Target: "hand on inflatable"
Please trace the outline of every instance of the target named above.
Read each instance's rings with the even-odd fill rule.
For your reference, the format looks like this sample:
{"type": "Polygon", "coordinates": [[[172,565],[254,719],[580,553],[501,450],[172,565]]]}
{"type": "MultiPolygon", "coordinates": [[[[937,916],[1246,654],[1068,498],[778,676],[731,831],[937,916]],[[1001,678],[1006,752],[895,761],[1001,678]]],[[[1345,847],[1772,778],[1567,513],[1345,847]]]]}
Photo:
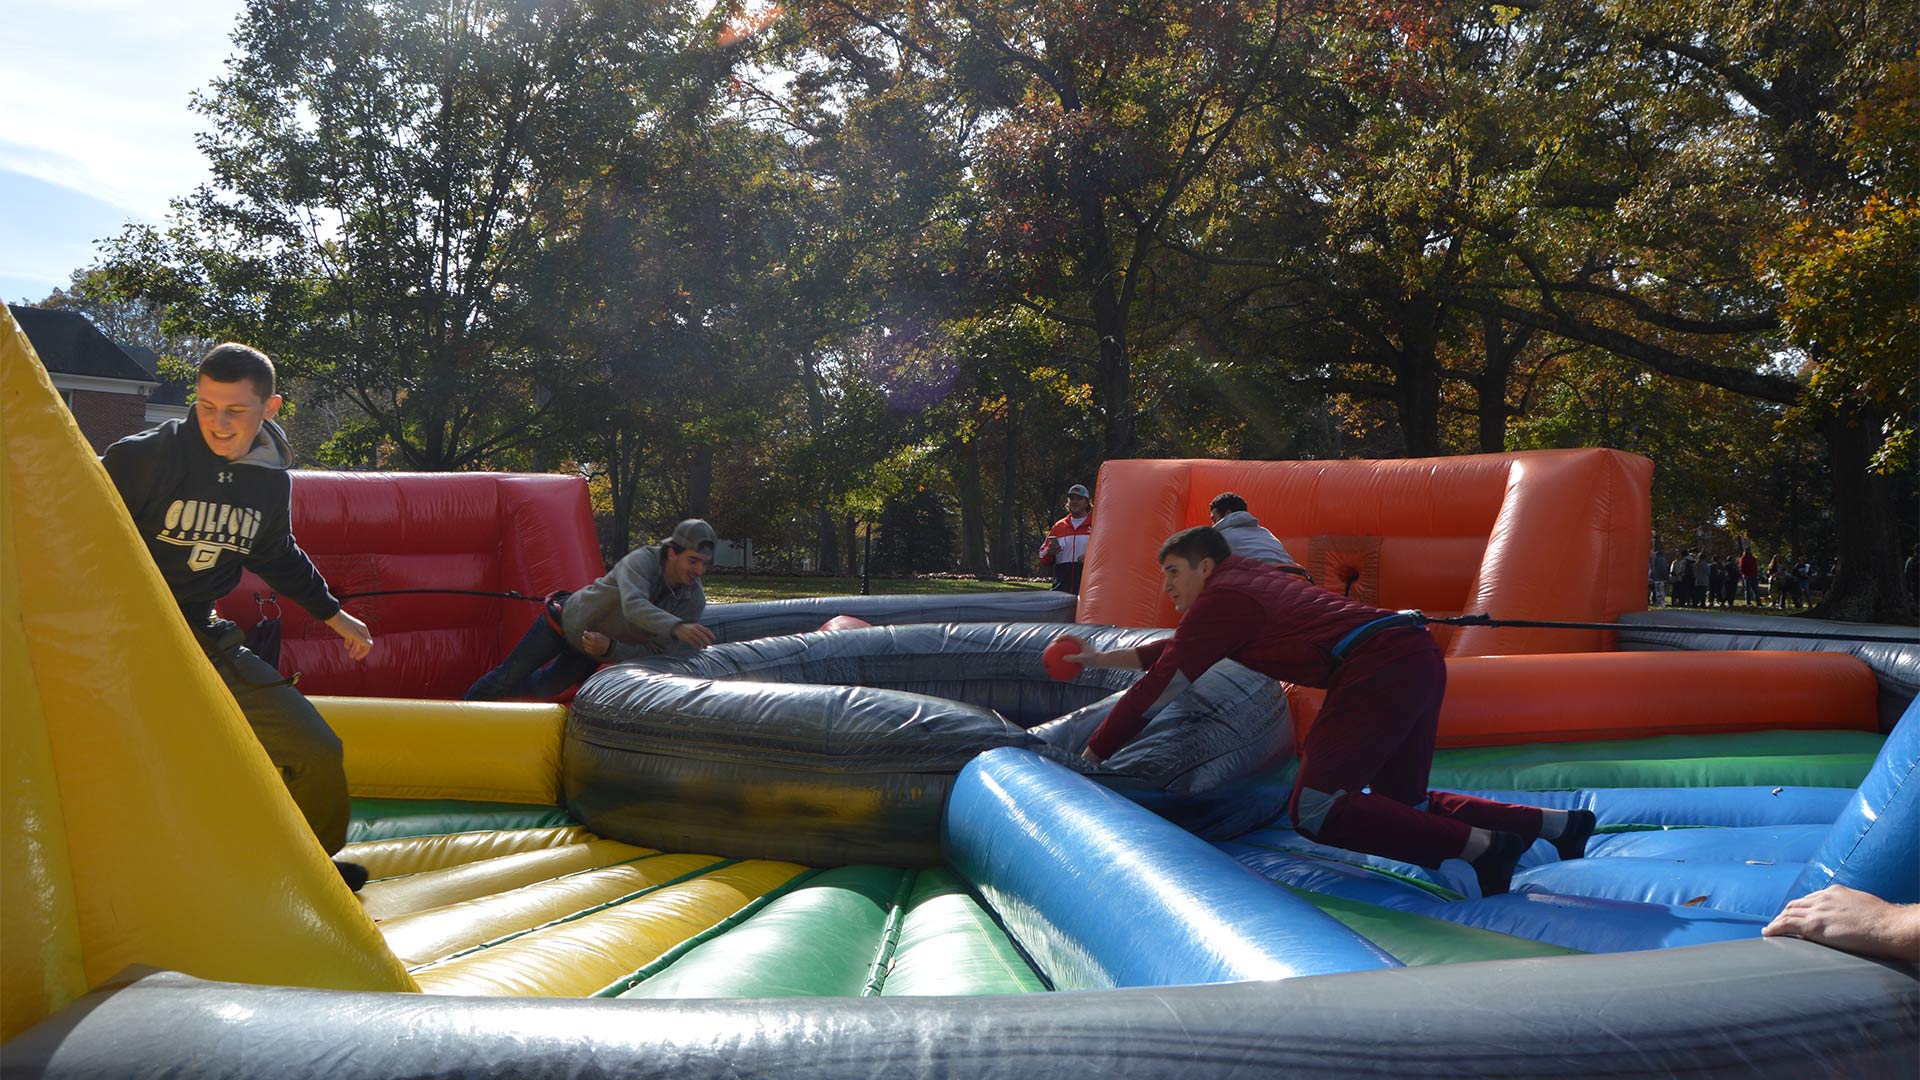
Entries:
{"type": "Polygon", "coordinates": [[[366,624],[343,609],[325,621],[327,625],[343,639],[346,649],[353,660],[358,661],[362,660],[372,651],[373,639],[366,624]]]}
{"type": "Polygon", "coordinates": [[[1104,760],[1097,756],[1090,748],[1084,748],[1081,757],[1095,767],[1103,766],[1104,760]]]}
{"type": "Polygon", "coordinates": [[[672,632],[676,639],[697,649],[705,648],[714,644],[716,639],[712,631],[697,623],[681,623],[672,632]]]}
{"type": "Polygon", "coordinates": [[[580,651],[591,657],[598,658],[604,657],[611,648],[611,639],[603,634],[591,630],[581,632],[580,651]]]}
{"type": "Polygon", "coordinates": [[[1762,931],[1763,936],[1794,936],[1842,950],[1879,958],[1920,961],[1920,905],[1895,905],[1871,894],[1836,884],[1790,902],[1762,931]]]}
{"type": "Polygon", "coordinates": [[[1089,654],[1084,642],[1069,634],[1055,640],[1047,646],[1042,655],[1042,662],[1050,677],[1058,681],[1070,681],[1078,676],[1089,654]]]}

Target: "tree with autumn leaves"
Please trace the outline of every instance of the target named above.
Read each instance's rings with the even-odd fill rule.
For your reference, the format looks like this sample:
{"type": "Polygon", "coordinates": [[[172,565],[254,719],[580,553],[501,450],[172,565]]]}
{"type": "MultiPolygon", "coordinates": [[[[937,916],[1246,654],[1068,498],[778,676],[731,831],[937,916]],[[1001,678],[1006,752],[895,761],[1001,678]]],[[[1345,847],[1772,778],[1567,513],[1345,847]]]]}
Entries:
{"type": "Polygon", "coordinates": [[[1116,455],[1393,456],[1602,443],[1656,458],[1655,519],[1669,535],[1742,537],[1841,556],[1824,612],[1847,618],[1909,619],[1894,560],[1913,535],[1917,238],[1915,12],[1897,3],[1511,2],[818,0],[779,7],[440,5],[423,0],[333,0],[304,13],[256,3],[241,21],[231,73],[205,97],[217,183],[181,201],[168,228],[129,231],[94,277],[166,314],[173,333],[253,338],[275,352],[343,417],[326,450],[341,465],[577,467],[593,476],[621,536],[716,501],[750,534],[844,567],[860,521],[928,521],[929,499],[952,508],[959,564],[980,574],[1024,570],[1031,536],[1062,488],[1116,455]]]}

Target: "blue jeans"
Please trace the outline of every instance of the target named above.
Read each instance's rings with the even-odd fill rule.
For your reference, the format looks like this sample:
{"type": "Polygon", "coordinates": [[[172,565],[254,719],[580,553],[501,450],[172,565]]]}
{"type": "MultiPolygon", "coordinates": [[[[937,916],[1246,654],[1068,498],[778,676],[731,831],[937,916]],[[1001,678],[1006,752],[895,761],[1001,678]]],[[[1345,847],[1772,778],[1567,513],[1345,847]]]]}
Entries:
{"type": "Polygon", "coordinates": [[[599,664],[599,660],[575,649],[551,625],[543,611],[504,662],[475,682],[465,694],[465,700],[479,701],[530,697],[540,699],[552,698],[584,680],[599,664]]]}

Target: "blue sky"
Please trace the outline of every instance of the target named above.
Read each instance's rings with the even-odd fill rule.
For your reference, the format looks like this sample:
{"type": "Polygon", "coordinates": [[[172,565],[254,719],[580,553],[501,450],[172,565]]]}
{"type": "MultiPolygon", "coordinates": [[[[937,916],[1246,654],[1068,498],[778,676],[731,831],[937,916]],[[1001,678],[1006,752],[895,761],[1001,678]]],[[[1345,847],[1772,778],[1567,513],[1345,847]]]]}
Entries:
{"type": "Polygon", "coordinates": [[[0,299],[38,301],[95,257],[94,241],[115,234],[127,220],[162,222],[169,198],[188,193],[208,176],[193,139],[206,123],[189,109],[189,95],[219,75],[244,0],[58,0],[54,3],[7,5],[4,60],[0,62],[0,299]]]}

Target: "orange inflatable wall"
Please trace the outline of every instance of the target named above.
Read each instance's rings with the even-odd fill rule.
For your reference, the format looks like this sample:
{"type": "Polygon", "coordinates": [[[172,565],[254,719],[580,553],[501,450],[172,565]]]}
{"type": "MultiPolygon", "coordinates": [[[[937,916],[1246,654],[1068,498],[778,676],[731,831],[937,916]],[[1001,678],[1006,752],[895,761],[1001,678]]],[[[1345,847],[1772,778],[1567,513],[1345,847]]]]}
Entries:
{"type": "MultiPolygon", "coordinates": [[[[1455,658],[1447,661],[1448,684],[1438,723],[1438,746],[1443,748],[1637,738],[1671,734],[1696,735],[1785,729],[1878,731],[1878,685],[1871,667],[1852,655],[1832,652],[1619,652],[1455,658]]],[[[1289,684],[1285,688],[1299,743],[1316,720],[1325,691],[1289,684]]]]}
{"type": "MultiPolygon", "coordinates": [[[[1175,530],[1209,522],[1208,504],[1218,492],[1242,494],[1253,513],[1323,585],[1387,609],[1418,608],[1434,616],[1484,612],[1507,619],[1602,621],[1645,608],[1653,463],[1644,457],[1607,449],[1575,449],[1424,459],[1276,462],[1201,460],[1120,460],[1102,466],[1095,495],[1097,514],[1077,611],[1080,622],[1140,627],[1173,627],[1178,618],[1160,588],[1157,546],[1175,530]]],[[[1584,631],[1465,628],[1444,637],[1449,657],[1611,650],[1612,634],[1584,631]]]]}

